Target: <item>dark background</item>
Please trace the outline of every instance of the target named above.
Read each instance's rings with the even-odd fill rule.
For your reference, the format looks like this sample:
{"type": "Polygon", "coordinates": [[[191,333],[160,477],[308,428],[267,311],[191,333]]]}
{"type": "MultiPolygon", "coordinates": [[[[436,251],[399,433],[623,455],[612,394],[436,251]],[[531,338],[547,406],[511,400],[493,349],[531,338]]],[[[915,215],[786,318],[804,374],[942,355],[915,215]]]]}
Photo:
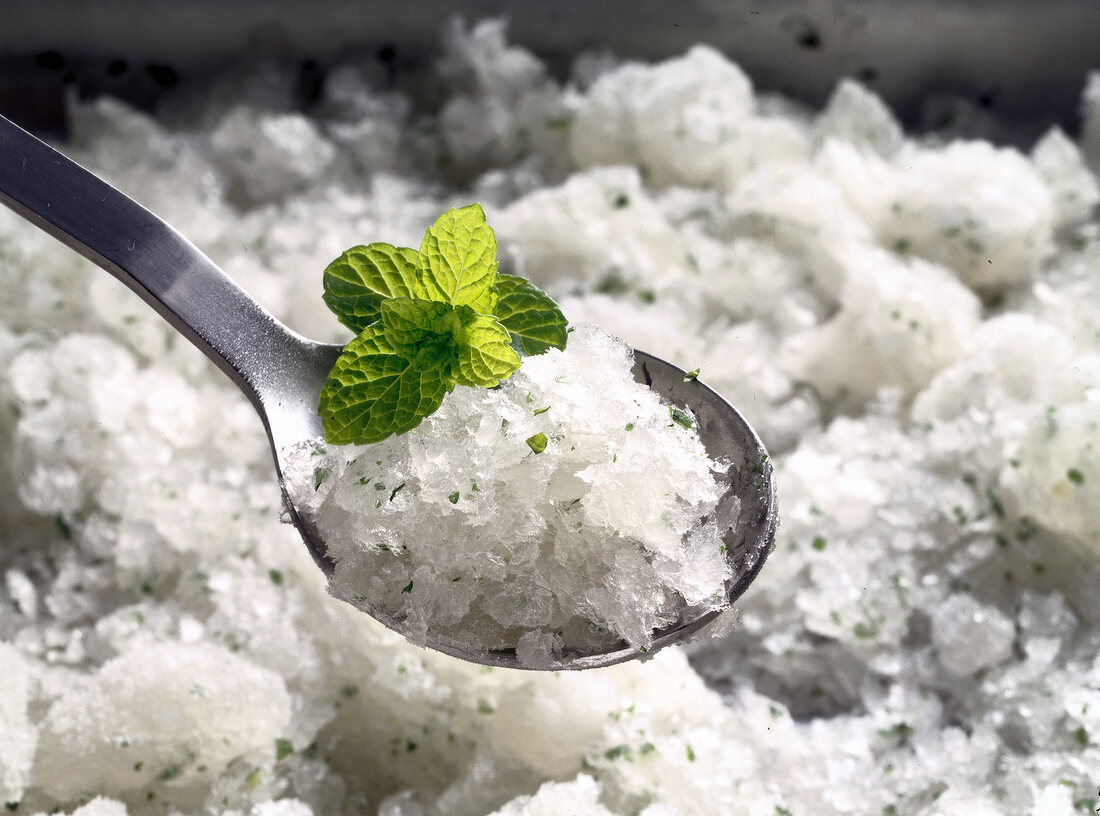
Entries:
{"type": "Polygon", "coordinates": [[[64,132],[63,90],[74,87],[85,96],[108,92],[150,109],[165,91],[196,84],[247,53],[279,54],[300,62],[304,100],[335,58],[356,50],[398,67],[413,65],[435,51],[445,18],[459,10],[468,21],[502,14],[510,19],[510,37],[545,58],[559,76],[565,76],[572,54],[601,45],[621,55],[653,58],[677,54],[696,42],[710,42],[739,62],[762,90],[780,91],[819,107],[839,77],[854,76],[882,95],[911,127],[929,122],[928,95],[953,93],[1005,119],[1057,122],[1073,133],[1078,129],[1077,107],[1087,70],[1100,68],[1100,4],[1094,0],[595,0],[472,0],[457,5],[431,0],[336,0],[306,3],[278,0],[6,0],[0,22],[0,111],[27,127],[46,132],[64,132]]]}

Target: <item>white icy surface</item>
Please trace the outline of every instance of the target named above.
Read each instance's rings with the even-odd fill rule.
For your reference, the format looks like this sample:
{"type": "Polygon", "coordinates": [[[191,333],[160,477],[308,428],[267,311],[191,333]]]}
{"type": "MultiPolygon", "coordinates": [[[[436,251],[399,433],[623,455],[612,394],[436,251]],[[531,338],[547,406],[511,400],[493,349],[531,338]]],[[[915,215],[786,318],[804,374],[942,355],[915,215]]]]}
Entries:
{"type": "MultiPolygon", "coordinates": [[[[413,646],[329,594],[293,528],[281,524],[270,451],[253,409],[222,374],[123,286],[6,210],[0,214],[0,790],[19,814],[364,814],[450,816],[574,811],[622,816],[932,814],[1065,816],[1094,809],[1100,754],[1100,398],[1100,225],[1095,208],[1100,151],[1100,74],[1085,87],[1081,141],[1052,130],[1030,152],[934,135],[906,135],[866,87],[842,85],[822,114],[754,91],[741,70],[705,47],[652,67],[597,52],[578,62],[576,84],[563,86],[493,23],[448,28],[444,74],[402,75],[394,86],[375,60],[350,60],[333,71],[314,119],[288,113],[296,66],[266,60],[230,73],[162,123],[113,101],[73,102],[71,154],[169,220],[294,329],[322,341],[347,339],[321,301],[321,269],[350,244],[379,239],[413,246],[439,211],[479,198],[500,238],[502,265],[548,287],[573,323],[591,322],[702,377],[744,412],[773,453],[783,517],[774,554],[743,600],[741,623],[723,638],[593,673],[488,671],[413,646]]],[[[424,485],[456,516],[446,497],[459,471],[424,485]]]]}

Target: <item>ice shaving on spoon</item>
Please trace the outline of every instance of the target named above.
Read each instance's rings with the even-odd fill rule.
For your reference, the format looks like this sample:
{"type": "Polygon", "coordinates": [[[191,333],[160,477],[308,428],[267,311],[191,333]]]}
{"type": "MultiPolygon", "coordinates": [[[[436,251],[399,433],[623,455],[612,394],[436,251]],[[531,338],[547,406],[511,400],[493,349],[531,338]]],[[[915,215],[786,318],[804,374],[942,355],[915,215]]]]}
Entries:
{"type": "Polygon", "coordinates": [[[643,652],[652,646],[654,632],[727,605],[723,586],[730,570],[713,513],[724,488],[717,479],[724,469],[708,457],[689,414],[633,380],[631,348],[595,327],[570,328],[552,299],[521,277],[497,274],[495,237],[477,204],[444,213],[427,231],[420,251],[383,244],[355,247],[330,264],[325,274],[325,302],[358,337],[347,345],[320,396],[325,436],[286,451],[286,490],[308,522],[319,530],[336,568],[329,584],[332,593],[392,624],[416,643],[430,640],[473,651],[515,649],[522,665],[550,667],[572,655],[604,651],[623,641],[643,652]]]}

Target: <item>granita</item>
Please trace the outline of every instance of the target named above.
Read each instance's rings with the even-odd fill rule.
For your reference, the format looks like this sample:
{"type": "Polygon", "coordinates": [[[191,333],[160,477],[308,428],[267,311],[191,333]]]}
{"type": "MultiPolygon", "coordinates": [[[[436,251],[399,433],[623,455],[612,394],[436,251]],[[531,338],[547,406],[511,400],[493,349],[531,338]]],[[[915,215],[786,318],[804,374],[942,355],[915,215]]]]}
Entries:
{"type": "MultiPolygon", "coordinates": [[[[473,559],[424,581],[450,582],[425,624],[463,612],[468,583],[508,546],[490,581],[558,536],[571,556],[584,545],[568,521],[583,512],[582,532],[616,528],[626,541],[658,532],[652,545],[631,544],[622,569],[660,572],[677,537],[648,513],[671,508],[676,526],[712,487],[658,473],[638,485],[633,434],[644,433],[676,467],[710,478],[711,466],[664,406],[633,404],[623,349],[601,331],[701,375],[751,422],[769,448],[784,506],[774,554],[739,604],[742,623],[726,635],[591,673],[493,670],[418,647],[332,595],[293,526],[281,524],[270,450],[253,408],[215,366],[119,283],[5,209],[0,212],[0,795],[9,813],[457,816],[684,816],[747,815],[1060,816],[1094,810],[1100,764],[1100,310],[1100,74],[1084,88],[1080,140],[1053,126],[1024,149],[959,135],[993,132],[989,111],[959,103],[949,135],[929,127],[907,134],[871,89],[844,81],[820,112],[757,90],[736,64],[704,45],[654,65],[587,53],[562,82],[491,22],[448,28],[441,57],[416,75],[366,59],[334,64],[308,117],[293,108],[298,64],[263,63],[225,75],[207,94],[180,94],[156,119],[111,100],[70,98],[71,154],[177,227],[282,320],[305,336],[341,344],[356,337],[324,307],[322,270],[354,241],[382,239],[413,248],[440,213],[479,200],[499,238],[500,273],[525,278],[552,296],[575,327],[564,350],[530,356],[499,389],[456,387],[419,427],[351,454],[329,445],[295,477],[339,525],[360,512],[381,534],[345,538],[347,565],[378,562],[381,598],[420,604],[421,578],[387,542],[473,559]],[[576,461],[575,440],[603,428],[607,445],[594,463],[576,461]],[[396,536],[403,523],[462,530],[451,539],[396,536]],[[579,387],[595,375],[618,408],[579,387]],[[619,361],[592,374],[600,354],[619,361]]],[[[611,595],[561,603],[517,578],[519,608],[592,620],[627,608],[611,595]]],[[[635,627],[676,589],[694,604],[710,597],[686,570],[663,574],[635,627]]],[[[507,586],[492,584],[469,603],[488,634],[507,586]]],[[[530,646],[540,659],[552,654],[560,616],[530,646]]]]}
{"type": "Polygon", "coordinates": [[[626,345],[594,327],[581,326],[571,333],[565,351],[554,349],[526,358],[517,372],[495,389],[456,388],[433,415],[409,433],[366,446],[332,446],[319,439],[286,455],[285,476],[288,495],[325,542],[336,567],[331,584],[335,595],[400,623],[400,630],[417,643],[429,637],[472,651],[515,648],[525,666],[548,666],[565,652],[604,651],[621,640],[646,651],[656,630],[725,606],[724,581],[730,575],[713,512],[724,488],[715,478],[725,470],[705,453],[690,414],[668,405],[631,375],[632,352],[626,345]]]}

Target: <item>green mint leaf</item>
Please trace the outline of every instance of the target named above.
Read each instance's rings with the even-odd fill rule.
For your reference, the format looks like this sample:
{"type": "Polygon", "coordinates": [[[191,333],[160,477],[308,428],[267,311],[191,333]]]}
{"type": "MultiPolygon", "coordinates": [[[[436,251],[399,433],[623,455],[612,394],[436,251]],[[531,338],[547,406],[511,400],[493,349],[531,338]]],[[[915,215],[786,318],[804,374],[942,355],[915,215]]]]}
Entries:
{"type": "Polygon", "coordinates": [[[420,250],[417,269],[418,276],[428,299],[456,305],[467,305],[481,314],[493,315],[497,304],[496,275],[496,240],[492,229],[488,226],[481,205],[476,203],[457,209],[452,209],[445,213],[426,231],[420,250]]]}
{"type": "Polygon", "coordinates": [[[565,349],[567,336],[567,321],[555,302],[544,292],[522,277],[506,274],[497,274],[496,281],[499,297],[496,309],[497,320],[519,340],[524,351],[530,355],[542,353],[551,347],[565,349]]]}
{"type": "Polygon", "coordinates": [[[318,408],[326,441],[332,444],[370,444],[413,429],[438,408],[449,388],[439,368],[417,368],[407,359],[399,355],[385,335],[385,328],[379,323],[367,328],[343,350],[321,392],[318,408]]]}
{"type": "Polygon", "coordinates": [[[541,454],[546,448],[548,440],[544,433],[539,432],[525,440],[527,444],[535,454],[541,454]]]}
{"type": "Polygon", "coordinates": [[[457,364],[452,371],[452,380],[459,385],[493,387],[509,377],[520,367],[520,357],[510,344],[510,333],[495,318],[477,313],[468,308],[460,307],[457,311],[461,324],[458,334],[457,364]]]}
{"type": "Polygon", "coordinates": [[[453,307],[445,303],[419,299],[395,298],[383,302],[380,309],[382,325],[385,331],[385,337],[401,352],[408,350],[411,354],[421,344],[428,340],[440,337],[451,338],[458,320],[453,307]]]}
{"type": "Polygon", "coordinates": [[[685,373],[682,378],[682,381],[686,383],[698,379],[701,369],[697,368],[685,373]]]}
{"type": "Polygon", "coordinates": [[[453,504],[457,504],[460,498],[460,491],[455,491],[448,496],[448,500],[453,504]]]}
{"type": "Polygon", "coordinates": [[[418,252],[412,248],[397,247],[380,242],[351,248],[330,264],[323,272],[324,301],[344,325],[358,334],[378,319],[380,304],[388,298],[410,298],[427,296],[417,277],[418,252]]]}

